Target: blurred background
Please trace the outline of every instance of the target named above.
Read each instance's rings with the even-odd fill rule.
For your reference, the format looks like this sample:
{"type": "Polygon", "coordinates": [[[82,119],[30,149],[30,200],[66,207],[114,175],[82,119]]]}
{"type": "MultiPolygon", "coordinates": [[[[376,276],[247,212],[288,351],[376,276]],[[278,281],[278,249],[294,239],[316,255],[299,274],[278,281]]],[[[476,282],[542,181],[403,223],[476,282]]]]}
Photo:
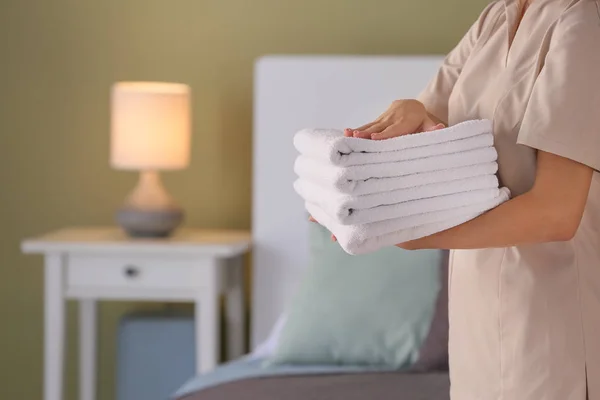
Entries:
{"type": "MultiPolygon", "coordinates": [[[[0,5],[0,316],[0,398],[41,399],[42,387],[43,323],[43,280],[42,257],[21,255],[19,244],[23,238],[70,225],[112,225],[114,210],[137,179],[136,174],[112,170],[109,165],[109,90],[114,81],[137,80],[184,82],[191,86],[193,95],[193,136],[190,168],[164,177],[167,187],[187,211],[186,224],[198,228],[250,228],[252,93],[253,64],[258,57],[269,54],[441,54],[450,51],[482,9],[486,0],[301,0],[102,0],[1,0],[0,5]]],[[[99,400],[114,399],[115,328],[120,316],[129,310],[161,308],[162,304],[101,303],[99,333],[99,400]]],[[[66,373],[66,399],[76,399],[77,366],[75,306],[70,303],[66,373]]]]}

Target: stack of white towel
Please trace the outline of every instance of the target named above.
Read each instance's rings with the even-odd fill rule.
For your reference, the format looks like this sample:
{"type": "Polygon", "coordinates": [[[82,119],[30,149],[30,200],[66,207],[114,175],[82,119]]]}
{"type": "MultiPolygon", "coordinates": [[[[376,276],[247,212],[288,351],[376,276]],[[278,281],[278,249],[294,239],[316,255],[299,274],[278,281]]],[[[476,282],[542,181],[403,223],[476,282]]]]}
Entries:
{"type": "Polygon", "coordinates": [[[510,192],[505,188],[499,188],[497,176],[497,153],[493,145],[492,123],[488,120],[466,121],[446,129],[403,136],[381,141],[344,137],[343,131],[315,129],[299,131],[294,138],[294,145],[300,154],[295,163],[294,169],[299,178],[294,183],[295,190],[304,199],[307,211],[334,234],[345,251],[351,254],[362,254],[436,233],[466,222],[510,199],[510,192]]]}

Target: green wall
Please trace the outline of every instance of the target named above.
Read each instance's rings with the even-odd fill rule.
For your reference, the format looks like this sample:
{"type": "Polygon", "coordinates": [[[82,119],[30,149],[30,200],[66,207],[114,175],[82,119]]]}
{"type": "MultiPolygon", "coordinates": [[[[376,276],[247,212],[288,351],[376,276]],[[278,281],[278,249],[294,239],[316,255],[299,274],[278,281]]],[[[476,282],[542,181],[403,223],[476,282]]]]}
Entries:
{"type": "MultiPolygon", "coordinates": [[[[40,399],[42,386],[42,258],[19,254],[20,239],[67,225],[111,224],[113,211],[134,183],[135,175],[111,170],[108,165],[108,89],[116,80],[155,80],[180,81],[192,84],[194,99],[194,135],[191,167],[183,172],[166,174],[166,183],[189,213],[187,224],[200,227],[250,228],[251,99],[253,59],[264,54],[413,54],[446,52],[451,48],[485,4],[484,0],[171,0],[0,0],[0,317],[0,398],[40,399]]],[[[101,306],[100,359],[100,400],[113,400],[115,337],[115,324],[126,309],[158,306],[108,303],[101,306]]],[[[67,388],[68,399],[76,399],[76,307],[69,305],[67,388]]]]}

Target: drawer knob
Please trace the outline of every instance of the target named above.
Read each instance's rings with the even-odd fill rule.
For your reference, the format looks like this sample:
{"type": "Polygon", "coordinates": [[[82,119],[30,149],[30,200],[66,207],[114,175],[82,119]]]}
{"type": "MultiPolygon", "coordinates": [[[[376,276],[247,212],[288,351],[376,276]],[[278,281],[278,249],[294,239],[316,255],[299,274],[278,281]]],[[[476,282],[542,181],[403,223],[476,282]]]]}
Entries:
{"type": "Polygon", "coordinates": [[[134,266],[126,266],[124,271],[126,276],[130,278],[134,278],[138,276],[139,276],[140,272],[138,268],[134,266]]]}

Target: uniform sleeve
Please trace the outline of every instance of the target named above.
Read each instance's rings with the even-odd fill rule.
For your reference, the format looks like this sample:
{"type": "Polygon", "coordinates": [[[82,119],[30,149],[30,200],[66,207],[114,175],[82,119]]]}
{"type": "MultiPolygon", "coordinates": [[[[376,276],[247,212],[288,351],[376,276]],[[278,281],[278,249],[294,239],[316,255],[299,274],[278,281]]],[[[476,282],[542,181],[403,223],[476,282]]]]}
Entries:
{"type": "Polygon", "coordinates": [[[593,1],[585,4],[589,9],[576,10],[577,14],[564,19],[559,22],[553,35],[543,67],[535,83],[519,132],[517,143],[567,158],[584,164],[596,170],[600,170],[600,17],[593,1]]]}
{"type": "Polygon", "coordinates": [[[450,95],[464,65],[481,34],[483,28],[486,23],[493,22],[495,11],[500,5],[499,1],[494,1],[486,7],[478,19],[471,27],[455,48],[446,56],[440,68],[437,73],[417,99],[424,104],[427,110],[432,114],[444,121],[448,122],[448,104],[450,95]]]}

